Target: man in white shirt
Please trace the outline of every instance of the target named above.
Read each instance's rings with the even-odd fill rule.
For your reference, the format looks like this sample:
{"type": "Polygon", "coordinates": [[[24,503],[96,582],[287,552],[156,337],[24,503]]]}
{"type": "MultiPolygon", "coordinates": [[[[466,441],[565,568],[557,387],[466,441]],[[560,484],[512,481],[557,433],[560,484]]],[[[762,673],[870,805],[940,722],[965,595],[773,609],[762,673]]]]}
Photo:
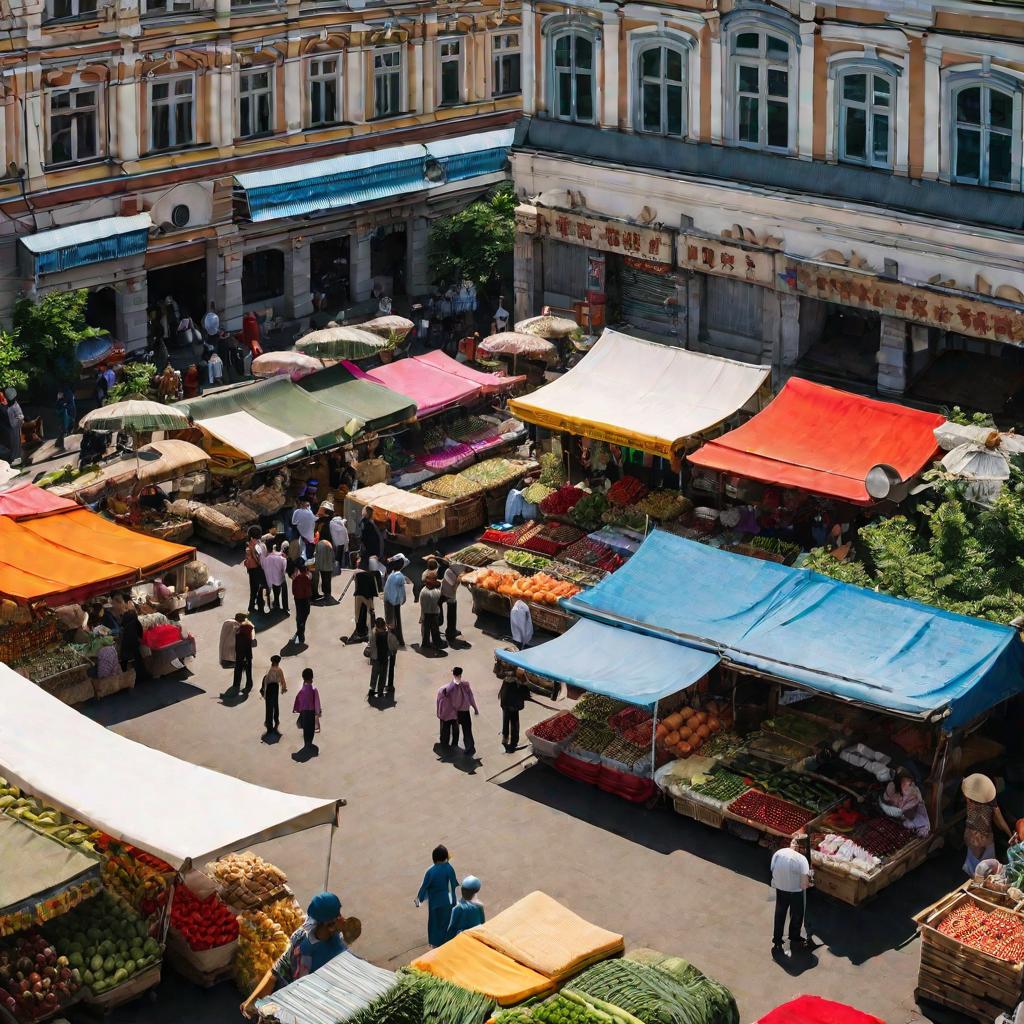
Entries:
{"type": "Polygon", "coordinates": [[[205,315],[203,319],[203,328],[208,339],[215,341],[218,335],[220,328],[220,320],[215,307],[215,303],[211,302],[209,310],[205,315]]]}
{"type": "Polygon", "coordinates": [[[274,542],[269,550],[261,559],[261,565],[272,595],[272,611],[282,610],[286,615],[290,613],[289,606],[288,587],[286,583],[287,564],[287,557],[279,550],[278,542],[274,542]]]}
{"type": "Polygon", "coordinates": [[[494,314],[493,323],[494,333],[505,332],[508,328],[510,317],[510,312],[503,307],[503,296],[499,296],[498,306],[494,314]]]}
{"type": "Polygon", "coordinates": [[[293,512],[291,523],[295,528],[305,547],[305,554],[307,558],[312,557],[314,546],[314,531],[317,518],[310,508],[310,502],[306,499],[301,499],[293,512]]]}
{"type": "Polygon", "coordinates": [[[776,901],[772,950],[782,950],[785,921],[788,913],[790,950],[806,948],[808,944],[802,935],[805,901],[805,891],[812,883],[811,869],[807,858],[799,850],[800,844],[806,841],[806,836],[800,833],[793,836],[789,847],[776,851],[771,860],[772,885],[776,892],[776,901]]]}
{"type": "Polygon", "coordinates": [[[343,515],[336,514],[330,519],[329,528],[332,542],[335,548],[336,563],[339,569],[347,567],[347,553],[350,540],[347,525],[343,515]]]}

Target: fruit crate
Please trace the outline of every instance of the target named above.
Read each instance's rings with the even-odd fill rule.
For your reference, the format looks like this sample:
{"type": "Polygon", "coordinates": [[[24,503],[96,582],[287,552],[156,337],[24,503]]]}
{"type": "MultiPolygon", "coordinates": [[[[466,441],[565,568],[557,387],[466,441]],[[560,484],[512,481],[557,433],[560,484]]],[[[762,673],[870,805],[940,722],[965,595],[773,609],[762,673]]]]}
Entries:
{"type": "Polygon", "coordinates": [[[559,635],[565,632],[577,621],[577,617],[556,606],[541,605],[529,602],[531,617],[535,628],[559,635]]]}
{"type": "Polygon", "coordinates": [[[451,501],[445,508],[445,536],[449,537],[458,535],[482,527],[487,521],[485,502],[481,494],[451,501]]]}
{"type": "Polygon", "coordinates": [[[95,698],[100,699],[122,690],[134,688],[136,679],[134,666],[128,669],[111,675],[102,679],[92,679],[92,685],[95,698]]]}
{"type": "Polygon", "coordinates": [[[716,809],[708,804],[686,796],[673,796],[673,805],[675,812],[717,829],[721,829],[725,819],[724,811],[716,809]]]}
{"type": "Polygon", "coordinates": [[[996,910],[1012,915],[1024,924],[1024,915],[963,890],[958,890],[914,916],[921,940],[921,961],[916,998],[933,1001],[987,1024],[1003,1012],[1011,1012],[1024,997],[1024,962],[1010,962],[963,943],[938,931],[939,925],[957,909],[969,903],[986,912],[996,910]]]}
{"type": "Polygon", "coordinates": [[[122,984],[95,995],[90,990],[84,998],[85,1005],[97,1007],[106,1013],[131,1001],[160,983],[161,977],[162,963],[158,962],[145,970],[134,975],[122,984]]]}

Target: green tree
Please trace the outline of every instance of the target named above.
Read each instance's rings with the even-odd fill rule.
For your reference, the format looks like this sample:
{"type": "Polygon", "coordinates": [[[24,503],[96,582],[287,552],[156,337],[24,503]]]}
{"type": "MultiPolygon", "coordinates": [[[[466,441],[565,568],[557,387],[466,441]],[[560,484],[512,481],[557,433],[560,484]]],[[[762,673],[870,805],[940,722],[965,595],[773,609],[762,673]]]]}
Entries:
{"type": "Polygon", "coordinates": [[[26,371],[25,354],[13,334],[0,330],[0,391],[10,387],[22,390],[28,387],[29,377],[26,371]]]}
{"type": "Polygon", "coordinates": [[[152,380],[157,372],[156,365],[147,363],[126,363],[123,369],[123,377],[111,388],[107,398],[107,404],[125,400],[134,395],[140,395],[147,398],[151,398],[151,390],[152,380]]]}
{"type": "Polygon", "coordinates": [[[462,211],[433,223],[429,238],[429,255],[434,283],[445,286],[467,278],[485,293],[495,294],[512,280],[512,263],[515,229],[515,193],[510,183],[500,187],[487,198],[473,203],[462,211]]]}
{"type": "Polygon", "coordinates": [[[29,384],[54,383],[72,378],[79,372],[75,353],[78,343],[103,332],[87,325],[85,315],[88,293],[84,288],[70,291],[53,290],[35,300],[23,298],[14,303],[13,324],[17,346],[23,351],[23,367],[27,375],[29,384]]]}

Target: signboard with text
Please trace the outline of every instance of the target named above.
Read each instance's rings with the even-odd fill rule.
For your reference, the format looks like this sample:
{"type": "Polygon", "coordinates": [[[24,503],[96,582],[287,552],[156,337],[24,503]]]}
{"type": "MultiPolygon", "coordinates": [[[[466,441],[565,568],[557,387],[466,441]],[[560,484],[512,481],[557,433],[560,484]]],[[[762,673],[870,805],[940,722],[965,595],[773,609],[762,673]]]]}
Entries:
{"type": "Polygon", "coordinates": [[[547,208],[536,208],[538,232],[541,236],[587,246],[592,249],[640,258],[649,261],[671,265],[673,257],[673,245],[671,232],[620,222],[612,222],[547,208]]]}
{"type": "Polygon", "coordinates": [[[678,238],[678,263],[680,267],[699,272],[713,274],[772,288],[776,287],[775,270],[776,253],[766,250],[750,249],[731,243],[695,235],[685,234],[678,238]]]}

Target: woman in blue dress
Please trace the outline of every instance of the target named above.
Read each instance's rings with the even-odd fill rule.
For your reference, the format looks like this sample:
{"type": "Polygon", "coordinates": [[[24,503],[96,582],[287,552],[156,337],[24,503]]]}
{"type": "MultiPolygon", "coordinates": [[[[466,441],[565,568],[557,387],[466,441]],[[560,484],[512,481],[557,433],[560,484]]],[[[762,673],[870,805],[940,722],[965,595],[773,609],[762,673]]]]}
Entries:
{"type": "Polygon", "coordinates": [[[453,906],[457,903],[455,898],[458,884],[456,873],[449,862],[449,853],[445,846],[439,845],[432,852],[433,865],[426,872],[415,902],[418,907],[425,900],[428,906],[428,942],[433,947],[439,946],[446,941],[453,906]]]}

